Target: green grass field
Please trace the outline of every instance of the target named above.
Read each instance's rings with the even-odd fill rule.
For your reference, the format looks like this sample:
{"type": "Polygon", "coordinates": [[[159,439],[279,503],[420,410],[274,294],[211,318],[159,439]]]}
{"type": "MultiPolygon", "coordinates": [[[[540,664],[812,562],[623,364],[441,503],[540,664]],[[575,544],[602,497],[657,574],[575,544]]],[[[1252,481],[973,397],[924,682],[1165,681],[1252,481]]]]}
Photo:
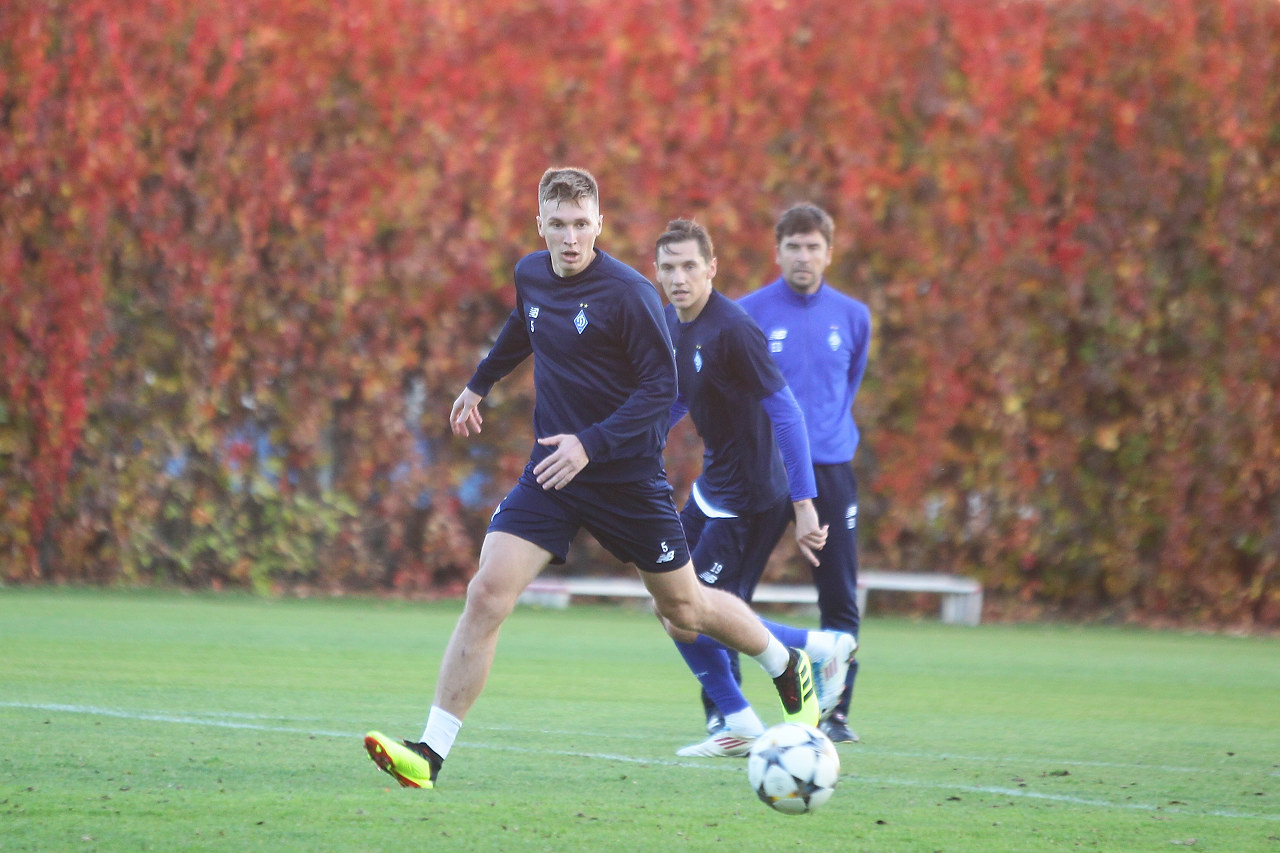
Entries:
{"type": "MultiPolygon", "coordinates": [[[[1142,850],[1280,851],[1280,640],[1050,625],[962,627],[872,616],[865,622],[854,724],[864,742],[840,747],[843,776],[834,797],[819,813],[798,818],[776,814],[757,801],[745,782],[745,760],[676,758],[673,751],[702,734],[695,684],[652,617],[633,607],[575,607],[563,612],[520,608],[505,627],[490,685],[469,717],[435,792],[399,789],[366,758],[360,736],[371,727],[402,736],[421,733],[439,655],[461,605],[349,600],[277,600],[151,592],[0,589],[0,850],[312,850],[540,850],[931,851],[1142,850]]],[[[780,715],[764,674],[746,666],[748,692],[767,721],[780,715]]]]}

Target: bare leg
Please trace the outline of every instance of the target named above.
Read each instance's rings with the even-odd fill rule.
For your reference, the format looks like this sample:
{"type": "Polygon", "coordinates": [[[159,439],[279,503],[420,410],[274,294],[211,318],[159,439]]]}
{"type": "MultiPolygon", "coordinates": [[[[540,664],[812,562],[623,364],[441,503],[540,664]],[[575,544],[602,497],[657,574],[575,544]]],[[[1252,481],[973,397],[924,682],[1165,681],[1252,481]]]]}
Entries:
{"type": "Polygon", "coordinates": [[[654,599],[656,611],[673,639],[689,642],[701,632],[730,648],[753,657],[763,653],[772,636],[748,605],[734,595],[704,586],[697,580],[692,561],[672,572],[660,573],[640,572],[643,582],[654,599]]]}
{"type": "Polygon", "coordinates": [[[486,535],[481,551],[478,572],[469,583],[464,610],[452,634],[442,659],[434,695],[434,704],[461,720],[478,698],[488,678],[494,657],[500,628],[513,609],[521,593],[548,563],[552,556],[539,546],[507,533],[493,532],[486,535]]]}

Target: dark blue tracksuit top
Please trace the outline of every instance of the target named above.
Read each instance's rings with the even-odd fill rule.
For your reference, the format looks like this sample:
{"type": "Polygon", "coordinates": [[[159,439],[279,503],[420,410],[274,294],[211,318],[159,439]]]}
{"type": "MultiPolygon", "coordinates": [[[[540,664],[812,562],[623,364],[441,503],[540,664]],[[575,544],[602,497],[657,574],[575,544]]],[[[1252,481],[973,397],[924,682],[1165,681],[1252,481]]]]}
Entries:
{"type": "Polygon", "coordinates": [[[803,417],[779,369],[770,356],[763,333],[745,310],[714,289],[697,319],[682,324],[673,305],[664,310],[675,349],[680,392],[671,415],[672,426],[687,410],[704,444],[704,464],[696,485],[697,491],[712,508],[737,515],[762,512],[780,500],[813,498],[816,493],[803,417]]]}
{"type": "MultiPolygon", "coordinates": [[[[591,461],[575,478],[584,482],[634,482],[662,473],[668,414],[677,390],[672,347],[656,288],[635,270],[598,249],[594,261],[580,273],[564,279],[553,271],[549,251],[532,252],[516,264],[514,275],[517,303],[489,354],[480,363],[467,386],[481,397],[530,355],[534,355],[535,406],[533,416],[535,438],[574,433],[582,443],[591,461]]],[[[535,443],[530,460],[536,464],[555,450],[535,443]]]]}

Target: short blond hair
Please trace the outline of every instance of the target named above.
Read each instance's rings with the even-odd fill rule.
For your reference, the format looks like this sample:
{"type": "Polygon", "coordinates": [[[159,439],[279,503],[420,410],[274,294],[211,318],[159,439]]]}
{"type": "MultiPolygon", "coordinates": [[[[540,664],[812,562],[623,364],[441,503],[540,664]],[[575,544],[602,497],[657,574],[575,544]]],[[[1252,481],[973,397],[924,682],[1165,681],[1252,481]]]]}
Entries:
{"type": "Polygon", "coordinates": [[[578,202],[589,198],[599,204],[599,193],[597,181],[588,170],[576,167],[554,167],[546,170],[540,180],[538,192],[539,204],[546,202],[578,202]]]}

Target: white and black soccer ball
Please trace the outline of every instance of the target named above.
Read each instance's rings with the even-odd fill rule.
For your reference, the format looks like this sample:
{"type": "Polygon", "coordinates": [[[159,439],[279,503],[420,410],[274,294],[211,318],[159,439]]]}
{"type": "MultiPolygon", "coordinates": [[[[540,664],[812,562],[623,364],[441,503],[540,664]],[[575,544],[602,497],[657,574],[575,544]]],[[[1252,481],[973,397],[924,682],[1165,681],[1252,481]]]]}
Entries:
{"type": "Polygon", "coordinates": [[[831,797],[839,777],[840,763],[835,746],[825,734],[816,728],[802,723],[787,722],[770,727],[754,743],[748,755],[748,774],[750,785],[761,801],[781,812],[789,814],[803,814],[817,809],[831,797]]]}

